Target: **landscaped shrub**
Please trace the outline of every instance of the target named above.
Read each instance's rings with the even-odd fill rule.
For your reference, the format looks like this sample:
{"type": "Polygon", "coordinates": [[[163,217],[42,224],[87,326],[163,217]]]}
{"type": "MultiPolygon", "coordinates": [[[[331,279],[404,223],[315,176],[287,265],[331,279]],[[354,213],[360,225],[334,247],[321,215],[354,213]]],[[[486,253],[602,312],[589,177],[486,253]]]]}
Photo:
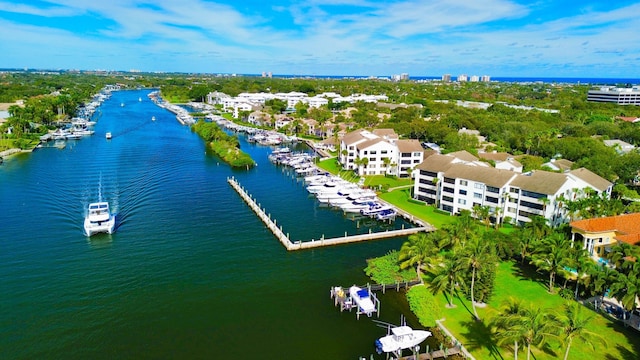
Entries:
{"type": "Polygon", "coordinates": [[[390,251],[387,255],[380,257],[367,260],[367,267],[364,269],[367,276],[371,278],[373,282],[380,284],[393,284],[399,282],[411,281],[416,279],[416,272],[412,269],[401,270],[398,261],[398,251],[390,251]]]}
{"type": "Polygon", "coordinates": [[[442,309],[436,301],[434,296],[425,285],[416,285],[409,290],[406,295],[411,310],[417,317],[421,325],[428,327],[435,327],[436,323],[435,321],[442,318],[442,309]]]}

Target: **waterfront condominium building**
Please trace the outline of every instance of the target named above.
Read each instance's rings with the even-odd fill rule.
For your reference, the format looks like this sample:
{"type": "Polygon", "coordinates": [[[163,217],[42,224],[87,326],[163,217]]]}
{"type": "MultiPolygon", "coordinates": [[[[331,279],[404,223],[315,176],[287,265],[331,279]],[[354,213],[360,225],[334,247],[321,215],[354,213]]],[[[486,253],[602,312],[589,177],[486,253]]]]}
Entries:
{"type": "Polygon", "coordinates": [[[423,161],[424,151],[418,140],[399,140],[397,134],[391,129],[376,129],[371,131],[360,129],[346,134],[341,138],[340,145],[339,161],[344,170],[353,170],[361,176],[366,175],[382,175],[387,174],[402,177],[410,176],[414,168],[423,161]]]}
{"type": "Polygon", "coordinates": [[[611,102],[623,105],[640,105],[640,86],[635,86],[631,88],[602,87],[600,89],[588,90],[587,100],[597,102],[611,102]]]}
{"type": "Polygon", "coordinates": [[[431,153],[415,170],[414,198],[429,204],[435,204],[438,209],[454,214],[464,210],[473,211],[474,206],[489,206],[492,221],[502,222],[507,221],[521,225],[530,221],[532,216],[539,215],[545,217],[550,227],[568,222],[569,216],[563,202],[567,199],[572,200],[587,196],[587,189],[606,196],[610,196],[613,184],[584,168],[564,173],[557,173],[537,170],[523,174],[508,170],[498,169],[485,165],[472,155],[466,152],[460,152],[444,155],[431,153]]]}

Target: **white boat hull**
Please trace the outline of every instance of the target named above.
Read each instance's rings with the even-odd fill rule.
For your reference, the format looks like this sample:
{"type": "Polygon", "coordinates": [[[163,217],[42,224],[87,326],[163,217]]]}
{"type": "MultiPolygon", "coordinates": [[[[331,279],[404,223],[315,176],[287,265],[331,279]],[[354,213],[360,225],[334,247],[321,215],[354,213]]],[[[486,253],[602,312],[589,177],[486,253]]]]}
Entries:
{"type": "Polygon", "coordinates": [[[424,330],[414,330],[407,326],[400,326],[392,329],[390,334],[381,338],[376,341],[376,348],[379,353],[394,353],[399,355],[404,349],[412,349],[433,334],[431,332],[424,330]]]}
{"type": "Polygon", "coordinates": [[[108,220],[104,222],[93,222],[86,218],[84,224],[84,228],[86,236],[91,236],[98,233],[104,233],[113,234],[115,227],[115,216],[111,216],[108,220]]]}
{"type": "Polygon", "coordinates": [[[87,236],[91,236],[97,233],[105,233],[112,234],[115,229],[115,215],[110,212],[108,202],[89,203],[87,214],[84,223],[84,231],[87,236]]]}

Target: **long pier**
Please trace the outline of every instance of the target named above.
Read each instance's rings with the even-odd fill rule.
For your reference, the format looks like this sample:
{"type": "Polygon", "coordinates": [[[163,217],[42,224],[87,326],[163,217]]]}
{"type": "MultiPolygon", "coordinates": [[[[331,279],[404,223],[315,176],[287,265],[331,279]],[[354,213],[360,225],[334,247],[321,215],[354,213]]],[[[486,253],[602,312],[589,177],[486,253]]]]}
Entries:
{"type": "Polygon", "coordinates": [[[276,222],[256,201],[233,177],[226,179],[230,185],[250,207],[289,252],[290,251],[316,248],[320,247],[340,245],[371,240],[397,237],[409,235],[423,231],[432,231],[436,229],[431,226],[422,226],[411,228],[396,230],[388,230],[381,232],[369,232],[368,234],[348,235],[345,231],[345,236],[325,239],[323,235],[320,239],[313,239],[309,241],[291,241],[289,234],[284,232],[281,226],[279,228],[276,222]]]}

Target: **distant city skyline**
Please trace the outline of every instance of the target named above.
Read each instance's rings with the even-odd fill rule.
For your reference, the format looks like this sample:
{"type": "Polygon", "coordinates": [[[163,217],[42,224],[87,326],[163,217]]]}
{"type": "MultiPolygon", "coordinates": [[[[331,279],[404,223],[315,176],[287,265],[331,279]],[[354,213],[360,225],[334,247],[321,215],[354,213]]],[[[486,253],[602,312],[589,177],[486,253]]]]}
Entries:
{"type": "Polygon", "coordinates": [[[97,2],[74,0],[40,1],[0,0],[1,51],[0,68],[20,68],[212,73],[371,76],[390,76],[403,73],[410,76],[469,75],[500,77],[563,77],[640,78],[640,33],[635,29],[640,11],[640,1],[619,0],[614,2],[568,0],[564,2],[491,0],[468,1],[462,0],[435,1],[315,0],[236,1],[172,0],[137,1],[118,0],[97,2]]]}

